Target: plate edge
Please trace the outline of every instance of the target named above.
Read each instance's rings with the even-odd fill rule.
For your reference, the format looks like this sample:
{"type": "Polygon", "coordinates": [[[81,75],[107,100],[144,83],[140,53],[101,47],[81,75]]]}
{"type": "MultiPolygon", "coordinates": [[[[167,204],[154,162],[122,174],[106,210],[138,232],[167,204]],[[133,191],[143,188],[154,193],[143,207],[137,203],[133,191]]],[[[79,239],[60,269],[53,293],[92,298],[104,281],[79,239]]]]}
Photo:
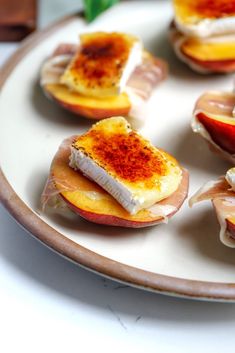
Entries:
{"type": "MultiPolygon", "coordinates": [[[[117,281],[123,282],[135,287],[159,293],[193,299],[200,299],[231,302],[235,300],[235,283],[221,283],[202,281],[183,279],[159,274],[147,271],[123,264],[100,255],[74,242],[61,234],[47,224],[36,215],[18,196],[11,186],[0,167],[0,200],[4,206],[15,219],[21,225],[32,235],[51,249],[70,260],[89,270],[117,281]]],[[[25,39],[19,48],[1,68],[0,83],[0,92],[9,76],[16,66],[27,54],[32,49],[41,41],[76,18],[76,15],[69,15],[56,22],[43,30],[35,32],[25,39]]],[[[78,13],[78,16],[82,18],[82,13],[78,13]]]]}

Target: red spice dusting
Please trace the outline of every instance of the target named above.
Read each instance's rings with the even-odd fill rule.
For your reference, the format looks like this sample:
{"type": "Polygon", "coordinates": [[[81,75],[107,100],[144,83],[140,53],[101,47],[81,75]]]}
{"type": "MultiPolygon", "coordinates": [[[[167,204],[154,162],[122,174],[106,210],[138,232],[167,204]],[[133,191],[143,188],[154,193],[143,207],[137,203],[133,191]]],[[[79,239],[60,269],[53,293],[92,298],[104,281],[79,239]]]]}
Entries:
{"type": "Polygon", "coordinates": [[[107,166],[108,170],[112,171],[119,177],[128,181],[133,182],[142,181],[148,179],[157,174],[161,176],[166,173],[166,167],[163,156],[159,153],[154,153],[152,149],[144,145],[138,135],[134,131],[127,135],[120,134],[116,134],[110,138],[110,136],[94,131],[90,132],[94,141],[92,148],[92,156],[99,159],[103,166],[107,166]]]}
{"type": "Polygon", "coordinates": [[[95,85],[102,85],[103,80],[111,86],[114,84],[114,80],[118,78],[121,75],[123,67],[129,55],[130,44],[121,34],[115,33],[103,33],[101,34],[90,38],[82,44],[82,48],[71,69],[74,76],[79,75],[81,81],[83,77],[89,87],[93,87],[95,85]]]}
{"type": "Polygon", "coordinates": [[[203,15],[203,17],[212,18],[218,18],[227,16],[231,16],[235,14],[235,0],[194,0],[196,1],[191,0],[191,2],[190,6],[192,6],[192,10],[197,12],[199,15],[203,15]]]}

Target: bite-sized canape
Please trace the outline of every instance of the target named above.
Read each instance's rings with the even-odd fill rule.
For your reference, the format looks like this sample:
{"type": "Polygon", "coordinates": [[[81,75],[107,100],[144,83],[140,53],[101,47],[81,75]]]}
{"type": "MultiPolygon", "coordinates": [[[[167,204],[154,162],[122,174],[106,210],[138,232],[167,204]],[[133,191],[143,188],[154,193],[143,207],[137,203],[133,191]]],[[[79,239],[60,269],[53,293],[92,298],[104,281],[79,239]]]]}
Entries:
{"type": "Polygon", "coordinates": [[[96,120],[109,117],[122,115],[127,117],[137,125],[142,123],[147,102],[154,89],[166,76],[166,64],[161,60],[156,58],[143,48],[141,40],[133,35],[116,32],[94,32],[80,35],[80,43],[77,45],[63,44],[58,47],[54,52],[44,63],[41,70],[41,85],[47,96],[53,99],[63,107],[79,115],[96,120]]]}
{"type": "Polygon", "coordinates": [[[220,239],[222,243],[230,247],[235,247],[235,168],[230,168],[227,172],[225,176],[222,176],[216,180],[207,182],[202,188],[197,191],[195,195],[191,197],[188,204],[192,207],[195,203],[206,200],[211,200],[215,210],[217,218],[221,227],[220,232],[220,239]]]}
{"type": "Polygon", "coordinates": [[[192,127],[193,131],[200,134],[204,138],[206,139],[210,146],[211,150],[222,156],[225,159],[235,164],[235,94],[223,92],[212,91],[204,94],[200,97],[196,103],[193,114],[192,127]]]}
{"type": "Polygon", "coordinates": [[[189,65],[192,69],[201,73],[212,73],[210,72],[225,73],[235,71],[235,0],[196,0],[173,0],[175,16],[170,28],[170,39],[177,56],[184,62],[189,65]]]}
{"type": "Polygon", "coordinates": [[[187,196],[188,188],[188,172],[182,168],[174,158],[167,153],[155,147],[151,143],[130,127],[129,123],[122,117],[110,117],[94,124],[89,131],[80,136],[73,136],[63,142],[53,160],[47,184],[43,193],[42,200],[43,204],[56,195],[64,200],[68,207],[81,216],[92,222],[108,225],[138,228],[165,222],[178,211],[187,196]]]}

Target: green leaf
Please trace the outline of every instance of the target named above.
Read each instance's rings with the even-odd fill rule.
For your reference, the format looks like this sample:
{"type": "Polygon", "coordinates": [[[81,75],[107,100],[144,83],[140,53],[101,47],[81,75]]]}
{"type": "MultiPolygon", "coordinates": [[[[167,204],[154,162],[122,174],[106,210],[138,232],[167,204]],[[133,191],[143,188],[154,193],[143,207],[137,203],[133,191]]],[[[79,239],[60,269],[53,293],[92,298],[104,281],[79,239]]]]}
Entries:
{"type": "Polygon", "coordinates": [[[96,17],[104,11],[118,2],[120,0],[83,0],[84,4],[86,18],[88,22],[89,22],[93,21],[96,17]]]}

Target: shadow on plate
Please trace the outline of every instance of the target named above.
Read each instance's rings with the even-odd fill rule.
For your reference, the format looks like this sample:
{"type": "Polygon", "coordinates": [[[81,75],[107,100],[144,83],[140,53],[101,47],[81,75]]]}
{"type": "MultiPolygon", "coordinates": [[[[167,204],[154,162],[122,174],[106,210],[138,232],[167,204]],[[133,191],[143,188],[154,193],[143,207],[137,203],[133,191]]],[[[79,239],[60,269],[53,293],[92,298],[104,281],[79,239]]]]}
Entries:
{"type": "Polygon", "coordinates": [[[207,172],[212,173],[218,176],[224,174],[227,169],[229,168],[230,164],[215,154],[210,151],[208,146],[205,140],[200,136],[194,133],[193,132],[190,127],[183,131],[178,143],[175,147],[174,155],[180,162],[183,165],[190,168],[191,167],[207,172]]]}
{"type": "MultiPolygon", "coordinates": [[[[235,249],[227,247],[220,242],[219,238],[219,234],[220,228],[216,218],[216,216],[212,206],[210,202],[206,201],[208,204],[208,210],[202,209],[204,210],[199,211],[192,216],[189,221],[185,220],[179,227],[179,231],[180,237],[187,237],[196,249],[202,254],[204,258],[208,258],[213,260],[213,261],[230,265],[235,265],[235,257],[234,255],[235,249]]],[[[192,213],[194,208],[200,208],[200,204],[193,206],[192,213]]]]}
{"type": "Polygon", "coordinates": [[[32,97],[31,101],[39,115],[41,119],[46,119],[50,122],[55,123],[61,125],[65,125],[71,128],[77,128],[78,126],[83,128],[88,129],[93,121],[94,120],[87,119],[81,116],[72,113],[61,107],[57,103],[50,99],[44,94],[42,89],[37,80],[32,87],[32,97]]]}

